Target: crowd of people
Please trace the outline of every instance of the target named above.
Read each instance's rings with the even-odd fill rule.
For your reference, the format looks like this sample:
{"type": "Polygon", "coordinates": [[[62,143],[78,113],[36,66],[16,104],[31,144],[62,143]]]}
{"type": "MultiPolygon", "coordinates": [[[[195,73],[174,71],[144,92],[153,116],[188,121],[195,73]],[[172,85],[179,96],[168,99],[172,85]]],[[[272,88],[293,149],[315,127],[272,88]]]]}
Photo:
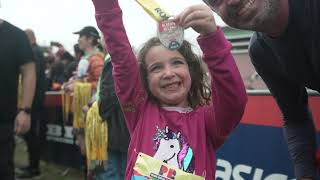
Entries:
{"type": "MultiPolygon", "coordinates": [[[[308,104],[307,87],[320,92],[320,39],[318,34],[320,30],[319,13],[320,3],[316,0],[305,1],[293,0],[273,0],[267,1],[247,0],[204,0],[205,4],[190,6],[173,18],[173,22],[185,29],[191,28],[199,34],[197,41],[203,53],[201,57],[194,53],[189,42],[184,40],[177,50],[168,49],[158,37],[152,37],[146,42],[138,53],[133,52],[124,27],[121,8],[117,0],[93,0],[97,24],[103,36],[93,26],[86,26],[73,34],[79,35],[78,42],[74,47],[74,57],[61,43],[52,42],[49,47],[39,47],[34,32],[30,29],[23,31],[6,21],[0,19],[0,72],[4,86],[0,87],[1,108],[0,119],[0,179],[9,180],[15,179],[13,158],[14,154],[14,134],[23,136],[28,145],[29,165],[18,169],[17,178],[32,178],[41,175],[39,164],[44,134],[46,127],[42,119],[44,94],[48,90],[62,91],[74,98],[73,103],[80,104],[81,114],[74,122],[74,134],[82,154],[87,161],[86,178],[99,180],[110,179],[145,179],[152,175],[154,167],[169,165],[174,171],[171,176],[186,176],[192,179],[215,179],[215,153],[240,122],[247,102],[247,96],[244,84],[231,53],[231,45],[225,38],[221,28],[217,26],[212,11],[216,12],[230,27],[255,31],[250,42],[249,53],[253,64],[257,72],[265,82],[283,114],[285,137],[294,167],[295,176],[299,180],[315,180],[319,177],[316,165],[316,134],[312,116],[308,104]],[[103,142],[92,142],[92,138],[87,134],[103,137],[107,147],[102,158],[93,158],[87,154],[91,153],[90,147],[103,142]],[[88,97],[84,102],[80,90],[89,87],[88,97]],[[105,133],[104,135],[92,133],[92,128],[105,133]]],[[[163,175],[161,170],[157,176],[163,175]]]]}

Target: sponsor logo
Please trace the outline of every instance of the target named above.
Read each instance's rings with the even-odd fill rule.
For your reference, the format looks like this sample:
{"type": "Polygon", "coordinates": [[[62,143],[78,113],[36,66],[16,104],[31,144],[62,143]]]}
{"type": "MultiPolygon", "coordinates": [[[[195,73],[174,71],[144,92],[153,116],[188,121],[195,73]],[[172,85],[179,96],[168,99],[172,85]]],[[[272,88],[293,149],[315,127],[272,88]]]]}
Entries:
{"type": "Polygon", "coordinates": [[[222,159],[218,159],[217,161],[217,165],[216,178],[218,180],[265,180],[294,180],[296,179],[291,179],[287,176],[289,175],[279,173],[265,174],[264,170],[259,168],[257,168],[247,165],[242,164],[238,164],[234,166],[232,166],[230,162],[227,161],[222,159]],[[219,170],[222,169],[224,170],[219,170]]]}

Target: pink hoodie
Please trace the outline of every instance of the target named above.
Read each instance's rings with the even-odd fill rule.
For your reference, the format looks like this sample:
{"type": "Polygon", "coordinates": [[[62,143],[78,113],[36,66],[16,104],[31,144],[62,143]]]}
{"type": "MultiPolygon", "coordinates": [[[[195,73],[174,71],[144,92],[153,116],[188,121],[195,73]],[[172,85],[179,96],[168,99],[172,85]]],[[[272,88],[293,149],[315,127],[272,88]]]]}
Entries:
{"type": "Polygon", "coordinates": [[[139,74],[138,62],[133,52],[124,28],[122,18],[122,12],[118,4],[117,0],[94,0],[96,12],[96,18],[98,26],[103,33],[105,39],[107,50],[111,56],[111,61],[113,65],[113,77],[115,82],[116,92],[124,112],[128,128],[131,136],[131,140],[128,151],[128,159],[125,179],[130,180],[133,173],[133,168],[137,157],[137,153],[141,152],[179,168],[187,172],[195,172],[196,175],[205,176],[206,180],[215,180],[216,158],[215,153],[218,147],[222,145],[231,132],[239,123],[243,114],[247,100],[247,97],[243,82],[230,51],[231,47],[230,43],[226,40],[220,28],[214,33],[205,37],[199,36],[197,40],[203,52],[203,59],[207,64],[212,77],[212,92],[213,100],[210,105],[199,107],[193,110],[177,108],[162,108],[155,104],[151,103],[143,87],[139,74]]]}

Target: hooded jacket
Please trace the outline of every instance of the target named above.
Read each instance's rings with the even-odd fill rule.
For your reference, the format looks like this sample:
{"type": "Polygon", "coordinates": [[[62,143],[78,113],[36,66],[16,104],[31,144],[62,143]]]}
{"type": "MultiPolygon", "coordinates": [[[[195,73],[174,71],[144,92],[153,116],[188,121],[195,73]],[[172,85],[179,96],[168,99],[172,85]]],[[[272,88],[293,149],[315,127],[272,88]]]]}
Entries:
{"type": "Polygon", "coordinates": [[[107,121],[108,127],[108,148],[112,150],[116,150],[122,152],[127,152],[130,139],[129,133],[125,123],[124,116],[122,110],[115,92],[113,79],[112,76],[112,65],[110,61],[106,60],[104,66],[103,71],[101,75],[99,94],[99,112],[102,119],[107,121]]]}

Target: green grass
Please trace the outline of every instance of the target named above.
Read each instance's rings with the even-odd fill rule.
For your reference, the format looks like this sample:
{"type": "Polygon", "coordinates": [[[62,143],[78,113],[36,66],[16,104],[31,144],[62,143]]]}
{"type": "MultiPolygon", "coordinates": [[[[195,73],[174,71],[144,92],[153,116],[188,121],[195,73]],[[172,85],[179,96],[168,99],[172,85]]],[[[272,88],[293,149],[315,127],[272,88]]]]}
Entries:
{"type": "MultiPolygon", "coordinates": [[[[40,163],[40,167],[42,174],[42,180],[80,180],[84,179],[83,173],[79,170],[78,169],[70,168],[50,162],[41,161],[40,163]]],[[[27,164],[27,152],[25,143],[21,142],[17,143],[16,142],[15,155],[15,166],[17,167],[26,166],[27,164]]]]}

